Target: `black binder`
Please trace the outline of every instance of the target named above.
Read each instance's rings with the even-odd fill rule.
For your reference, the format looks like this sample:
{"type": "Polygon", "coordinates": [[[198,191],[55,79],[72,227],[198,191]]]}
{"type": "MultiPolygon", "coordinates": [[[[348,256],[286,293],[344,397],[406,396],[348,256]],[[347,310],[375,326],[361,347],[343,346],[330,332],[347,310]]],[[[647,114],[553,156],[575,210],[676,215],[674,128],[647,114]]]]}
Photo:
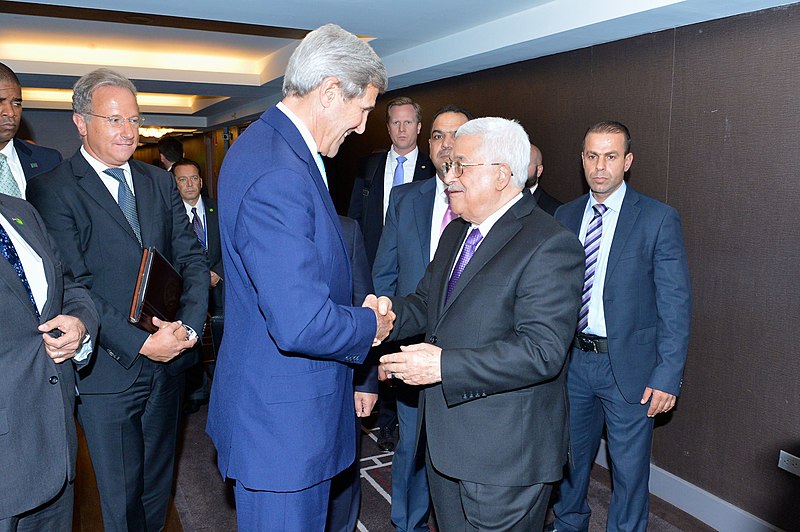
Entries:
{"type": "Polygon", "coordinates": [[[158,328],[151,323],[153,316],[165,321],[175,321],[182,293],[183,283],[182,277],[155,247],[144,248],[129,316],[130,322],[151,333],[157,332],[158,328]]]}

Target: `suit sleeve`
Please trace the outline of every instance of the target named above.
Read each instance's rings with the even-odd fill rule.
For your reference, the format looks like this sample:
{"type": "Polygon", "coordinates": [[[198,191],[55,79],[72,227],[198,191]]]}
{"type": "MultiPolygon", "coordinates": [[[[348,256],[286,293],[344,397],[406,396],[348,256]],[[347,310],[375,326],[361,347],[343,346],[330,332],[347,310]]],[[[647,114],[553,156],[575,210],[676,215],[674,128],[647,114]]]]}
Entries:
{"type": "MultiPolygon", "coordinates": [[[[315,241],[317,233],[317,216],[328,217],[328,212],[318,203],[309,175],[285,168],[270,170],[254,183],[243,197],[236,220],[233,240],[247,274],[257,293],[258,303],[272,337],[281,350],[349,363],[352,354],[359,354],[362,361],[370,349],[376,330],[376,319],[371,309],[336,304],[332,299],[327,280],[331,273],[324,270],[324,260],[315,241]]],[[[324,227],[327,221],[321,219],[319,226],[324,227]]]]}
{"type": "Polygon", "coordinates": [[[26,192],[27,199],[34,205],[44,220],[50,234],[54,238],[64,262],[68,266],[77,282],[88,289],[100,319],[100,329],[97,339],[98,344],[113,350],[119,358],[119,363],[127,369],[133,365],[139,355],[138,350],[149,336],[147,332],[129,324],[126,316],[107,301],[97,290],[93,290],[93,275],[84,259],[87,249],[83,242],[88,238],[92,228],[87,226],[79,227],[78,219],[80,215],[73,210],[70,195],[74,192],[58,185],[58,177],[45,174],[35,178],[29,182],[26,192]]]}
{"type": "MultiPolygon", "coordinates": [[[[75,281],[67,265],[62,263],[57,245],[47,230],[44,221],[35,209],[31,208],[31,212],[42,233],[49,243],[49,249],[52,253],[54,262],[61,263],[63,279],[63,290],[60,314],[68,315],[80,319],[93,341],[97,338],[99,319],[97,311],[88,291],[80,284],[75,281]]],[[[78,364],[81,367],[86,365],[90,359],[91,355],[78,364]]]]}
{"type": "MultiPolygon", "coordinates": [[[[362,236],[356,224],[353,224],[352,239],[353,243],[351,257],[351,261],[353,273],[353,306],[361,306],[366,296],[374,292],[362,236]]],[[[356,391],[370,393],[378,393],[377,366],[366,359],[365,362],[355,368],[353,383],[356,391]]]]}
{"type": "Polygon", "coordinates": [[[560,231],[543,242],[531,256],[515,287],[513,307],[513,325],[489,343],[475,348],[443,349],[441,356],[442,388],[448,405],[453,406],[470,400],[477,389],[484,396],[515,390],[553,379],[560,373],[565,363],[569,346],[574,335],[582,290],[584,253],[576,237],[565,231],[560,231]]]}
{"type": "Polygon", "coordinates": [[[654,280],[656,293],[657,323],[657,361],[648,383],[649,387],[675,395],[679,395],[683,371],[687,357],[691,315],[691,290],[688,263],[679,216],[673,208],[669,209],[659,229],[654,254],[654,280]]]}
{"type": "Polygon", "coordinates": [[[398,224],[397,203],[398,195],[393,191],[390,196],[386,217],[373,266],[373,281],[376,295],[396,295],[399,271],[398,242],[398,224]]]}

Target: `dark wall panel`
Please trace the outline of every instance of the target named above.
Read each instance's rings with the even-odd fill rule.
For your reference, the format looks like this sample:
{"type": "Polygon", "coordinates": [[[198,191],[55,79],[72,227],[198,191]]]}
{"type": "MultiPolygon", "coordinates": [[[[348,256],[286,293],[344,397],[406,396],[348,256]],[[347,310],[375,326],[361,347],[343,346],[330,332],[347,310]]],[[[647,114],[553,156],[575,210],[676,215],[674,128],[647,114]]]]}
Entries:
{"type": "Polygon", "coordinates": [[[776,468],[779,448],[800,452],[800,379],[795,342],[800,305],[800,285],[797,281],[800,241],[797,188],[800,153],[795,147],[800,136],[800,9],[796,7],[733,18],[677,30],[676,42],[676,79],[670,143],[671,202],[682,212],[695,289],[693,329],[684,398],[674,420],[662,429],[655,446],[659,463],[677,475],[699,485],[709,486],[716,495],[789,530],[800,526],[798,479],[776,468]]]}
{"type": "Polygon", "coordinates": [[[800,530],[800,480],[776,467],[780,448],[800,456],[800,345],[795,339],[800,319],[800,284],[797,280],[800,250],[798,174],[800,151],[795,148],[800,132],[800,3],[790,6],[629,39],[395,91],[382,97],[363,137],[351,136],[333,163],[337,176],[331,187],[340,210],[345,210],[357,158],[389,144],[384,118],[386,99],[400,95],[410,95],[424,106],[424,121],[420,144],[426,152],[431,115],[441,104],[459,103],[479,115],[496,115],[519,119],[544,154],[543,186],[561,200],[570,200],[585,191],[578,157],[583,133],[590,123],[605,118],[622,120],[633,132],[635,161],[628,180],[634,188],[677,207],[682,217],[691,268],[694,306],[689,358],[677,412],[657,422],[652,461],[658,466],[785,530],[800,530]]]}

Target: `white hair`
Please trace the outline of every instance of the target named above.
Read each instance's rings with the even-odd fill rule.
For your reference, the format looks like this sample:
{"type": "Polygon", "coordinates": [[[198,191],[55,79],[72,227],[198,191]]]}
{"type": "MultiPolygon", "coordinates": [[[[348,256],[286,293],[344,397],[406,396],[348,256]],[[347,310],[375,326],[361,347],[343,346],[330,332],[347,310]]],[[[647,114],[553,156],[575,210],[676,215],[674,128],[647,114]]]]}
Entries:
{"type": "Polygon", "coordinates": [[[327,24],[307,34],[289,60],[284,78],[283,89],[284,96],[304,96],[320,85],[326,77],[336,77],[339,81],[339,85],[346,99],[360,97],[371,84],[382,94],[388,86],[387,72],[381,60],[368,43],[334,24],[327,24]]]}
{"type": "Polygon", "coordinates": [[[494,162],[505,163],[510,167],[513,174],[510,181],[512,185],[520,190],[524,188],[527,177],[527,169],[530,162],[530,143],[528,135],[523,128],[517,121],[496,117],[484,117],[471,120],[462,125],[456,132],[456,138],[467,136],[481,136],[480,155],[486,158],[486,162],[494,162]]]}

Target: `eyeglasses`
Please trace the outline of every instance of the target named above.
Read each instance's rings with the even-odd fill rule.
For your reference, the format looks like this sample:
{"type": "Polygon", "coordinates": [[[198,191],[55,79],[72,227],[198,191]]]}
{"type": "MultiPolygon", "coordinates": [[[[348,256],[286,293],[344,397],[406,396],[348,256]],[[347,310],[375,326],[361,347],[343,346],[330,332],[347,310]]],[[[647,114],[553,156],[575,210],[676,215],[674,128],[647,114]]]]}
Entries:
{"type": "Polygon", "coordinates": [[[182,185],[187,183],[187,181],[191,181],[193,183],[197,183],[200,181],[200,177],[197,175],[192,175],[190,176],[185,176],[177,177],[176,179],[178,183],[182,184],[182,185]]]}
{"type": "Polygon", "coordinates": [[[126,120],[133,128],[137,128],[145,122],[144,117],[137,116],[126,118],[122,116],[118,115],[105,116],[92,113],[87,113],[90,115],[96,117],[105,119],[111,128],[119,128],[123,127],[126,120]]]}
{"type": "Polygon", "coordinates": [[[463,175],[464,169],[465,167],[469,167],[487,165],[497,166],[505,164],[500,162],[486,163],[463,163],[457,160],[453,162],[444,162],[442,165],[442,170],[445,175],[452,170],[454,177],[459,178],[463,175]]]}

